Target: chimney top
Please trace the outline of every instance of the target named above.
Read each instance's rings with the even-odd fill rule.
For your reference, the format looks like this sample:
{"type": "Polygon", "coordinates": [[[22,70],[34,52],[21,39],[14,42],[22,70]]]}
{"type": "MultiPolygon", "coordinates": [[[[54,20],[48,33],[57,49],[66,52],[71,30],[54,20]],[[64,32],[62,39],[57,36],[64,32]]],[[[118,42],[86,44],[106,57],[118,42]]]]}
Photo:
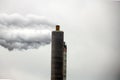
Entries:
{"type": "Polygon", "coordinates": [[[60,31],[60,26],[58,25],[56,25],[56,31],[60,31]]]}

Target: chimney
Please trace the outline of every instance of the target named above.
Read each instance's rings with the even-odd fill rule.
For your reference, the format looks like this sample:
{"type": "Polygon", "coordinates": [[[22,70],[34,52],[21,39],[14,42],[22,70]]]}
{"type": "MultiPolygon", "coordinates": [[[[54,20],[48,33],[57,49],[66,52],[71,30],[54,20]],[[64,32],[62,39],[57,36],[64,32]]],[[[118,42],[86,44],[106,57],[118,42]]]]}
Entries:
{"type": "Polygon", "coordinates": [[[52,31],[52,49],[51,64],[51,80],[63,80],[64,76],[63,78],[64,75],[63,74],[64,70],[63,72],[64,68],[63,70],[64,66],[63,68],[64,64],[64,57],[63,59],[64,55],[64,32],[62,31],[60,31],[60,26],[58,25],[56,25],[56,31],[52,31]]]}

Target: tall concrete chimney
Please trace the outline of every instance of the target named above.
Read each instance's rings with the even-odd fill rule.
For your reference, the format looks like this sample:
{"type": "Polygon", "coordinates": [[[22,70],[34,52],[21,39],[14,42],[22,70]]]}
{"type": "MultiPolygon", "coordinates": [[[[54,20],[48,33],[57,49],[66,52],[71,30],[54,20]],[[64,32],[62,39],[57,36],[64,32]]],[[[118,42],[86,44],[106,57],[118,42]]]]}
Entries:
{"type": "Polygon", "coordinates": [[[56,25],[56,31],[53,31],[52,34],[52,56],[51,60],[52,58],[51,65],[51,80],[63,80],[64,76],[63,78],[64,75],[63,72],[64,68],[63,70],[64,66],[63,68],[64,64],[64,57],[63,59],[64,54],[63,56],[64,50],[64,32],[62,31],[60,31],[60,26],[58,25],[56,25]]]}

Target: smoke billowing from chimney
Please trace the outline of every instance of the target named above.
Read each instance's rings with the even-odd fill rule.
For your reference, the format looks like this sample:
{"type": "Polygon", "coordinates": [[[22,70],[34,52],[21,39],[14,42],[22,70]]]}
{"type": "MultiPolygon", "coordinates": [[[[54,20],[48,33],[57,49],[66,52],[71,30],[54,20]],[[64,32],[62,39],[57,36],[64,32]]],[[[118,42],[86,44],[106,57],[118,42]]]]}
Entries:
{"type": "Polygon", "coordinates": [[[19,50],[23,49],[27,49],[38,48],[42,45],[44,45],[49,44],[51,39],[50,36],[50,29],[56,25],[54,24],[48,20],[43,17],[33,15],[29,15],[23,16],[19,14],[14,14],[10,15],[6,14],[0,14],[0,45],[8,49],[8,50],[19,49],[19,50]]]}

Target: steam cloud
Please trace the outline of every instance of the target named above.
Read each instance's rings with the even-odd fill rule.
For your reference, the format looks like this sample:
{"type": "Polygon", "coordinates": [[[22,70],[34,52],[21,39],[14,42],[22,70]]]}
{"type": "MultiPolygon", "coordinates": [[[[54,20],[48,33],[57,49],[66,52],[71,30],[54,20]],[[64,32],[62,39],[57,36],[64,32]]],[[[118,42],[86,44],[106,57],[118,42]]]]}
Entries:
{"type": "Polygon", "coordinates": [[[0,14],[0,45],[6,48],[8,48],[8,50],[19,49],[19,50],[23,49],[27,49],[36,48],[40,47],[41,45],[45,45],[50,43],[51,38],[50,37],[50,29],[55,26],[53,23],[43,17],[33,15],[29,15],[23,16],[19,14],[14,14],[10,15],[6,14],[0,14]]]}

